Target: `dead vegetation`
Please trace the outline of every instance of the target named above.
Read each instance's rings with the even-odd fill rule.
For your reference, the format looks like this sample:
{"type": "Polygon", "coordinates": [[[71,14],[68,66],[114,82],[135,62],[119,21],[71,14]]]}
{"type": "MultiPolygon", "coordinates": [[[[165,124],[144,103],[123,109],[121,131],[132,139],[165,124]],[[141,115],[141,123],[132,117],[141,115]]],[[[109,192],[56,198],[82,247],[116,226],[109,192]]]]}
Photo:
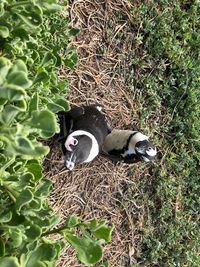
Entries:
{"type": "MultiPolygon", "coordinates": [[[[136,34],[130,28],[129,2],[125,0],[98,0],[94,1],[80,0],[69,1],[69,18],[73,27],[80,28],[80,33],[74,38],[73,43],[77,50],[79,57],[79,63],[74,71],[63,70],[61,74],[62,79],[67,77],[70,83],[69,99],[71,104],[80,105],[98,103],[103,104],[105,112],[112,123],[112,126],[120,128],[129,124],[138,124],[139,120],[138,111],[139,107],[130,83],[132,72],[129,54],[134,45],[132,35],[136,34]],[[122,40],[119,42],[119,35],[122,40]]],[[[134,175],[128,176],[130,166],[123,164],[115,166],[108,160],[100,156],[94,161],[86,165],[76,166],[72,173],[63,168],[62,153],[57,144],[53,144],[51,151],[46,160],[45,165],[46,176],[54,182],[54,190],[50,197],[51,202],[56,212],[64,217],[73,214],[80,216],[84,219],[89,219],[94,217],[107,219],[109,223],[116,225],[113,233],[112,242],[105,247],[104,259],[109,261],[111,267],[131,266],[140,255],[140,242],[141,238],[140,231],[143,227],[144,218],[146,214],[143,206],[139,206],[134,202],[134,197],[144,193],[138,188],[137,183],[148,170],[148,166],[141,168],[140,164],[134,165],[134,175]],[[131,204],[127,208],[123,198],[124,188],[132,188],[132,194],[129,200],[131,204]]],[[[58,267],[78,267],[82,266],[75,257],[72,249],[68,247],[63,253],[58,267]]]]}

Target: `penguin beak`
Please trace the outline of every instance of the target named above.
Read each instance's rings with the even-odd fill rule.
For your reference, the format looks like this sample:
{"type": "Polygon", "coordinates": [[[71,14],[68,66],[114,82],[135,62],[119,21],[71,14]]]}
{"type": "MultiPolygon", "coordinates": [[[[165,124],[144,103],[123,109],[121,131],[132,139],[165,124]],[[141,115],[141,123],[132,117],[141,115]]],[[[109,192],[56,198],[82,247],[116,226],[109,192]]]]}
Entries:
{"type": "Polygon", "coordinates": [[[72,171],[75,165],[74,162],[66,161],[66,168],[71,171],[71,169],[72,171]]]}
{"type": "Polygon", "coordinates": [[[67,158],[67,154],[65,160],[65,165],[67,169],[72,170],[73,170],[73,169],[75,165],[76,159],[76,155],[74,153],[70,153],[72,154],[68,157],[67,158]]]}
{"type": "Polygon", "coordinates": [[[149,162],[151,160],[147,158],[148,157],[142,156],[142,158],[145,162],[149,162]]]}

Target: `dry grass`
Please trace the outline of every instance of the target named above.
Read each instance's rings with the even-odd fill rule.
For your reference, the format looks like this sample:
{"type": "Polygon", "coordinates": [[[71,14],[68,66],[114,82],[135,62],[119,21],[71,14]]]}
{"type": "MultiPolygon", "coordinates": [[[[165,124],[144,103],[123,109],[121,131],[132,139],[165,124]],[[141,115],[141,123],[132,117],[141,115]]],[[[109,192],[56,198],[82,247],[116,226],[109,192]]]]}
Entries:
{"type": "MultiPolygon", "coordinates": [[[[69,10],[70,20],[73,26],[79,28],[80,32],[72,42],[77,49],[80,60],[75,70],[68,73],[68,79],[70,83],[70,102],[77,105],[97,103],[101,103],[104,107],[105,111],[113,126],[119,128],[129,124],[138,124],[139,117],[137,111],[139,107],[135,99],[134,92],[127,83],[127,74],[131,76],[131,72],[130,63],[128,57],[133,45],[131,39],[132,33],[129,28],[129,24],[128,1],[119,0],[100,1],[75,0],[70,2],[69,10]],[[124,39],[119,43],[118,37],[120,33],[124,39]]],[[[139,256],[141,235],[138,234],[143,225],[145,211],[143,206],[138,207],[134,201],[134,195],[138,195],[142,194],[137,186],[137,181],[142,179],[144,172],[147,172],[148,166],[141,169],[139,164],[134,165],[134,176],[128,177],[128,171],[130,166],[123,164],[115,166],[109,161],[100,156],[94,162],[80,166],[76,166],[73,172],[68,171],[63,168],[63,163],[61,151],[55,143],[45,163],[46,176],[54,182],[54,190],[50,198],[53,208],[63,217],[73,214],[80,216],[84,219],[94,218],[106,218],[110,224],[114,224],[115,226],[111,243],[105,246],[105,259],[109,261],[111,267],[131,266],[134,262],[134,258],[139,256]],[[131,187],[133,196],[131,203],[127,208],[123,200],[123,193],[124,187],[131,187]]],[[[64,251],[58,267],[70,266],[77,267],[84,266],[75,259],[73,249],[69,247],[64,251]]],[[[61,79],[66,78],[66,70],[62,70],[61,79]]]]}
{"type": "MultiPolygon", "coordinates": [[[[109,260],[111,266],[129,266],[130,258],[134,253],[134,251],[137,247],[138,237],[135,232],[136,227],[133,222],[131,213],[120,201],[124,186],[129,186],[135,189],[138,195],[137,180],[130,180],[127,176],[127,172],[128,166],[122,164],[118,166],[114,166],[104,158],[100,157],[95,161],[83,166],[78,166],[71,172],[62,170],[62,164],[59,165],[57,161],[61,159],[60,153],[51,153],[51,166],[49,172],[46,173],[47,177],[54,181],[54,191],[51,195],[52,206],[56,212],[63,216],[67,216],[71,214],[75,214],[85,219],[89,219],[94,217],[99,218],[105,218],[111,223],[115,223],[115,229],[113,235],[112,242],[105,247],[105,258],[109,260]]],[[[60,266],[84,266],[77,263],[71,250],[66,250],[59,265],[60,266]]],[[[142,178],[142,174],[139,170],[139,166],[136,166],[136,171],[140,176],[136,178],[138,179],[142,178]]]]}

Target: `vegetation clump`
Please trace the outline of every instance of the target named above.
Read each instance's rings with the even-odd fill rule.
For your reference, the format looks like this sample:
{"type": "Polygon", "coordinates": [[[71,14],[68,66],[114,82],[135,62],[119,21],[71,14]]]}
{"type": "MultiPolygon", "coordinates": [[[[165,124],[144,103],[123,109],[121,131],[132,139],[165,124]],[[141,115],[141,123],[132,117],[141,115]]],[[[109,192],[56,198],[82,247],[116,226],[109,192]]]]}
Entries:
{"type": "Polygon", "coordinates": [[[143,233],[143,248],[141,261],[147,266],[199,266],[200,260],[198,252],[199,242],[198,226],[199,214],[199,200],[200,184],[198,171],[200,156],[199,152],[200,146],[199,138],[200,126],[199,120],[200,110],[199,75],[200,71],[199,59],[200,44],[199,40],[200,32],[200,13],[198,1],[166,1],[145,1],[137,5],[132,10],[133,20],[132,29],[137,32],[136,41],[132,62],[135,73],[134,82],[134,88],[138,95],[138,100],[143,104],[140,111],[143,128],[148,121],[152,121],[152,130],[157,136],[161,155],[159,164],[151,169],[152,179],[152,188],[148,188],[149,180],[148,174],[141,182],[141,186],[146,192],[151,220],[146,221],[146,226],[143,233]]]}
{"type": "Polygon", "coordinates": [[[69,216],[61,225],[61,218],[50,208],[47,197],[52,189],[52,183],[48,180],[43,178],[43,160],[49,151],[49,147],[42,145],[40,141],[51,137],[59,131],[55,113],[69,110],[69,103],[65,99],[67,91],[67,82],[58,79],[59,70],[64,65],[72,69],[77,62],[77,56],[69,41],[70,37],[77,33],[77,29],[69,29],[65,16],[61,13],[63,6],[54,1],[42,1],[32,0],[26,1],[4,0],[0,2],[0,196],[0,266],[25,267],[54,266],[64,246],[64,239],[76,249],[78,259],[86,265],[94,264],[102,258],[102,249],[100,244],[108,242],[113,228],[107,226],[105,221],[99,220],[83,221],[75,216],[69,216]],[[47,237],[56,233],[62,235],[62,240],[53,241],[47,237]],[[78,228],[80,235],[76,234],[78,228]]]}

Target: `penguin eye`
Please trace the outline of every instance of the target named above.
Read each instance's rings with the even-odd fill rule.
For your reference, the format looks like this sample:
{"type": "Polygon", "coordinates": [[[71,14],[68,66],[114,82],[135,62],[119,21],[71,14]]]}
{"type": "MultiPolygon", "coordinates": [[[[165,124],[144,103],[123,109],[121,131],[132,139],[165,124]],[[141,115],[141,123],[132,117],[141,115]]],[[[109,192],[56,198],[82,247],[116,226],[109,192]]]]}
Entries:
{"type": "Polygon", "coordinates": [[[73,139],[73,146],[76,146],[78,144],[78,140],[77,139],[73,139]]]}
{"type": "Polygon", "coordinates": [[[152,147],[148,147],[148,149],[146,150],[151,151],[152,149],[152,147]]]}

